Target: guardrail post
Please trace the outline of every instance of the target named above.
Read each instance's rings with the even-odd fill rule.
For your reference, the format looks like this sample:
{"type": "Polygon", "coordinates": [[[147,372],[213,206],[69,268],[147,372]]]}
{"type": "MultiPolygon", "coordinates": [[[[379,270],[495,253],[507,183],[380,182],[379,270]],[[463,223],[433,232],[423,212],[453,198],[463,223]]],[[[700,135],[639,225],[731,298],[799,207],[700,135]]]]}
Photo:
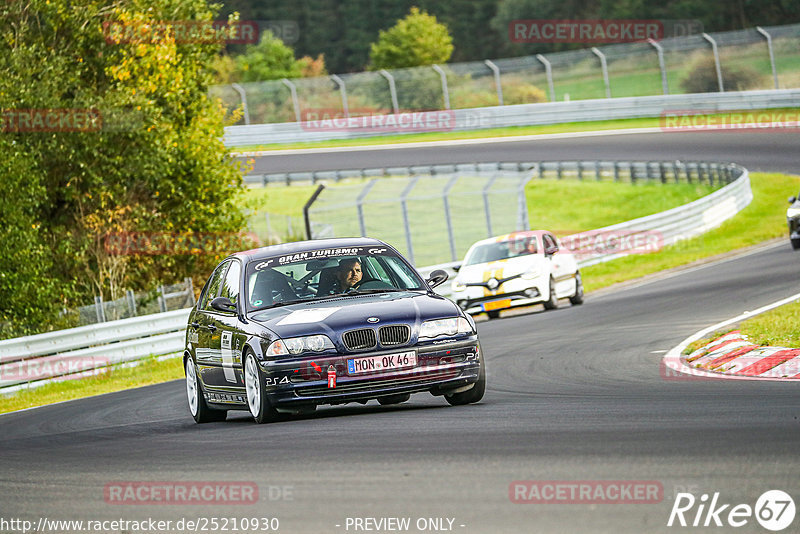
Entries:
{"type": "Polygon", "coordinates": [[[711,45],[715,63],[715,67],[718,81],[719,92],[724,92],[724,87],[719,55],[717,44],[715,40],[707,33],[703,33],[702,35],[711,45]]]}
{"type": "Polygon", "coordinates": [[[410,182],[403,190],[400,197],[402,215],[408,255],[408,257],[412,265],[415,265],[412,241],[407,206],[407,198],[413,188],[419,179],[419,175],[412,177],[410,182]]]}
{"type": "Polygon", "coordinates": [[[451,189],[455,184],[459,177],[459,174],[454,174],[447,183],[443,191],[443,196],[444,212],[451,255],[451,261],[457,261],[454,233],[449,206],[449,194],[451,189]]]}
{"type": "Polygon", "coordinates": [[[135,299],[135,296],[132,290],[128,289],[126,292],[126,297],[128,302],[128,306],[131,313],[131,317],[137,316],[137,311],[135,299]]]}
{"type": "Polygon", "coordinates": [[[389,82],[390,95],[394,114],[399,114],[399,107],[397,94],[395,82],[394,78],[386,69],[382,69],[378,72],[389,82]]]}
{"type": "Polygon", "coordinates": [[[544,170],[542,162],[538,162],[537,164],[536,162],[536,167],[539,179],[543,179],[544,177],[544,170]]]}
{"type": "Polygon", "coordinates": [[[299,102],[298,98],[295,84],[288,79],[284,77],[281,81],[284,85],[288,87],[290,91],[294,109],[296,120],[297,123],[301,122],[301,116],[299,102]]]}
{"type": "Polygon", "coordinates": [[[106,320],[103,303],[102,296],[95,296],[94,300],[95,302],[95,308],[97,320],[99,322],[106,322],[106,320]]]}
{"type": "Polygon", "coordinates": [[[312,205],[316,200],[324,188],[325,187],[323,184],[319,184],[316,190],[305,204],[303,208],[303,214],[305,226],[306,234],[306,238],[309,240],[313,239],[312,232],[310,217],[309,211],[312,205]]]}
{"type": "Polygon", "coordinates": [[[667,74],[663,53],[663,47],[653,39],[649,38],[648,41],[649,44],[654,47],[657,53],[662,82],[662,91],[664,95],[668,95],[669,93],[667,74]]]}
{"type": "Polygon", "coordinates": [[[494,182],[499,175],[499,173],[494,173],[490,178],[487,183],[484,187],[482,192],[487,230],[487,237],[492,237],[494,234],[492,229],[491,218],[491,213],[489,201],[489,191],[494,182]]]}
{"type": "Polygon", "coordinates": [[[342,103],[343,111],[345,118],[349,118],[349,110],[348,101],[345,82],[342,78],[335,74],[334,74],[329,77],[336,83],[340,90],[342,103]]]}
{"type": "Polygon", "coordinates": [[[536,58],[544,65],[547,79],[550,96],[550,102],[556,102],[556,97],[553,80],[551,63],[541,54],[537,54],[536,58]]]}
{"type": "Polygon", "coordinates": [[[659,168],[661,175],[661,179],[662,183],[667,183],[667,174],[665,165],[663,161],[659,162],[658,161],[659,168]]]}
{"type": "Polygon", "coordinates": [[[533,172],[529,172],[522,178],[518,187],[518,229],[521,231],[526,231],[530,229],[528,215],[527,202],[525,192],[525,188],[527,184],[533,177],[533,172]]]}
{"type": "Polygon", "coordinates": [[[636,173],[635,165],[632,161],[628,163],[629,167],[629,172],[631,184],[635,184],[637,180],[636,173]]]}
{"type": "Polygon", "coordinates": [[[443,96],[444,106],[446,110],[450,110],[450,99],[449,92],[446,75],[443,69],[438,65],[434,64],[432,67],[439,75],[441,80],[442,92],[443,96]]]}
{"type": "Polygon", "coordinates": [[[365,221],[363,210],[364,199],[377,181],[377,178],[373,178],[370,182],[369,181],[359,194],[356,200],[357,213],[361,237],[367,237],[365,221]]]}
{"type": "Polygon", "coordinates": [[[558,161],[556,164],[557,179],[560,180],[562,179],[562,165],[561,161],[558,161]]]}
{"type": "Polygon", "coordinates": [[[606,57],[598,48],[592,46],[591,50],[600,60],[601,64],[601,68],[604,82],[606,98],[611,98],[610,84],[609,79],[606,57]]]}
{"type": "Polygon", "coordinates": [[[765,37],[767,43],[770,62],[774,83],[774,89],[778,89],[779,87],[776,67],[772,42],[771,35],[765,30],[759,26],[756,26],[756,30],[763,36],[765,37]]]}
{"type": "Polygon", "coordinates": [[[599,161],[595,161],[594,163],[595,169],[595,177],[596,181],[602,181],[601,164],[599,161]]]}
{"type": "Polygon", "coordinates": [[[674,179],[676,184],[679,183],[680,179],[678,164],[677,160],[672,161],[672,170],[674,179]]]}
{"type": "Polygon", "coordinates": [[[576,164],[577,172],[577,176],[579,181],[583,181],[583,164],[581,161],[577,161],[576,164]]]}
{"type": "Polygon", "coordinates": [[[619,168],[619,162],[614,160],[613,165],[614,181],[619,183],[620,179],[619,168]]]}
{"type": "Polygon", "coordinates": [[[190,298],[189,297],[190,302],[190,306],[194,306],[196,303],[193,287],[193,281],[191,277],[186,277],[185,282],[187,286],[187,290],[190,298]]]}
{"type": "Polygon", "coordinates": [[[501,84],[500,71],[498,67],[492,61],[487,59],[488,60],[484,60],[485,65],[491,69],[494,75],[494,80],[495,82],[499,105],[502,106],[504,105],[503,97],[503,93],[501,84]]]}
{"type": "Polygon", "coordinates": [[[166,294],[165,289],[163,283],[159,288],[160,295],[158,296],[158,300],[160,311],[163,312],[169,311],[167,309],[166,294]]]}
{"type": "Polygon", "coordinates": [[[239,94],[243,107],[243,113],[245,122],[245,126],[250,124],[250,119],[247,101],[245,89],[238,83],[232,83],[231,86],[239,94]]]}

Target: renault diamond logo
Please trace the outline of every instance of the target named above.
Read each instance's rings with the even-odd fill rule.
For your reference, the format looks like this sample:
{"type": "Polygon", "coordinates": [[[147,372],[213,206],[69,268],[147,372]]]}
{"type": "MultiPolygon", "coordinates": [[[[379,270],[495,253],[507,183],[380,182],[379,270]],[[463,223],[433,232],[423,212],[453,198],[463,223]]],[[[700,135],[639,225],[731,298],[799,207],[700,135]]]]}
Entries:
{"type": "Polygon", "coordinates": [[[487,282],[487,287],[491,290],[497,289],[500,285],[497,279],[493,278],[490,278],[487,282]]]}

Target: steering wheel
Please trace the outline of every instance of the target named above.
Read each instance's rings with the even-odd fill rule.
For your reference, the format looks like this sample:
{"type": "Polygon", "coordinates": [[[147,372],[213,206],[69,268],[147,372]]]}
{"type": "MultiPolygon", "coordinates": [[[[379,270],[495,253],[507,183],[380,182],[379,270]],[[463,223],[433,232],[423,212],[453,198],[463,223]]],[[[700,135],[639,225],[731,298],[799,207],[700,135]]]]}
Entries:
{"type": "Polygon", "coordinates": [[[358,289],[362,284],[375,281],[380,281],[379,279],[370,277],[364,277],[359,281],[352,286],[353,289],[358,289]]]}

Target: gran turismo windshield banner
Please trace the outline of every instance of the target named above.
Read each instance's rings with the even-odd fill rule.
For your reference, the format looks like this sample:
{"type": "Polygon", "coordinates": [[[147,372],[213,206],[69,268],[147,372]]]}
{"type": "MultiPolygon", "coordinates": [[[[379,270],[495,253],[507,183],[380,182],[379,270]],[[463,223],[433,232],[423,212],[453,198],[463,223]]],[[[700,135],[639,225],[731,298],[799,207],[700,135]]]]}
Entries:
{"type": "Polygon", "coordinates": [[[348,247],[332,248],[298,252],[276,256],[276,257],[259,261],[253,268],[257,270],[284,265],[292,263],[317,259],[324,259],[348,256],[361,256],[365,255],[374,256],[378,255],[387,256],[396,256],[396,253],[387,247],[371,246],[367,247],[348,247]]]}

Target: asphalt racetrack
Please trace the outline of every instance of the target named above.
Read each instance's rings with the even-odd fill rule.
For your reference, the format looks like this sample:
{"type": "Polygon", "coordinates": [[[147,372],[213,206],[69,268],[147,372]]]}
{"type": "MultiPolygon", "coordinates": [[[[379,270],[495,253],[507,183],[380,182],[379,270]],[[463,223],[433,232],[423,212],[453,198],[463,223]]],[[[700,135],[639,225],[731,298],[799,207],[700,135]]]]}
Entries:
{"type": "MultiPolygon", "coordinates": [[[[584,305],[530,313],[478,324],[488,370],[488,391],[481,404],[450,408],[442,399],[419,393],[403,406],[354,405],[321,409],[315,414],[269,425],[255,425],[244,412],[231,412],[226,422],[196,426],[188,413],[183,382],[174,382],[0,416],[0,518],[111,520],[277,517],[283,533],[395,532],[401,529],[379,529],[365,519],[410,518],[408,532],[514,533],[645,532],[705,531],[701,528],[667,526],[678,491],[692,493],[698,502],[684,514],[690,526],[698,512],[703,493],[728,507],[718,516],[725,526],[707,530],[729,532],[728,512],[739,503],[754,507],[764,491],[779,489],[800,502],[800,397],[797,383],[682,379],[660,368],[663,353],[697,330],[800,291],[800,254],[791,251],[788,240],[755,252],[627,288],[588,296],[584,305]],[[103,488],[118,481],[247,481],[259,486],[259,501],[248,505],[122,505],[106,502],[103,488]],[[513,503],[508,489],[519,481],[648,481],[664,488],[658,499],[643,503],[513,503]]],[[[608,148],[603,158],[713,159],[735,161],[756,170],[799,171],[797,137],[762,134],[718,134],[686,140],[676,135],[561,140],[548,147],[495,145],[448,158],[445,148],[429,153],[455,162],[463,155],[493,154],[492,160],[591,159],[608,148]],[[744,150],[748,136],[755,148],[744,150]]],[[[379,151],[347,155],[348,167],[394,165],[416,154],[379,151]]],[[[766,532],[752,515],[737,532],[766,532]]],[[[322,163],[314,156],[307,156],[310,166],[322,163]]],[[[415,163],[423,163],[425,153],[417,153],[415,163]]],[[[800,517],[786,531],[796,531],[800,517]]]]}

